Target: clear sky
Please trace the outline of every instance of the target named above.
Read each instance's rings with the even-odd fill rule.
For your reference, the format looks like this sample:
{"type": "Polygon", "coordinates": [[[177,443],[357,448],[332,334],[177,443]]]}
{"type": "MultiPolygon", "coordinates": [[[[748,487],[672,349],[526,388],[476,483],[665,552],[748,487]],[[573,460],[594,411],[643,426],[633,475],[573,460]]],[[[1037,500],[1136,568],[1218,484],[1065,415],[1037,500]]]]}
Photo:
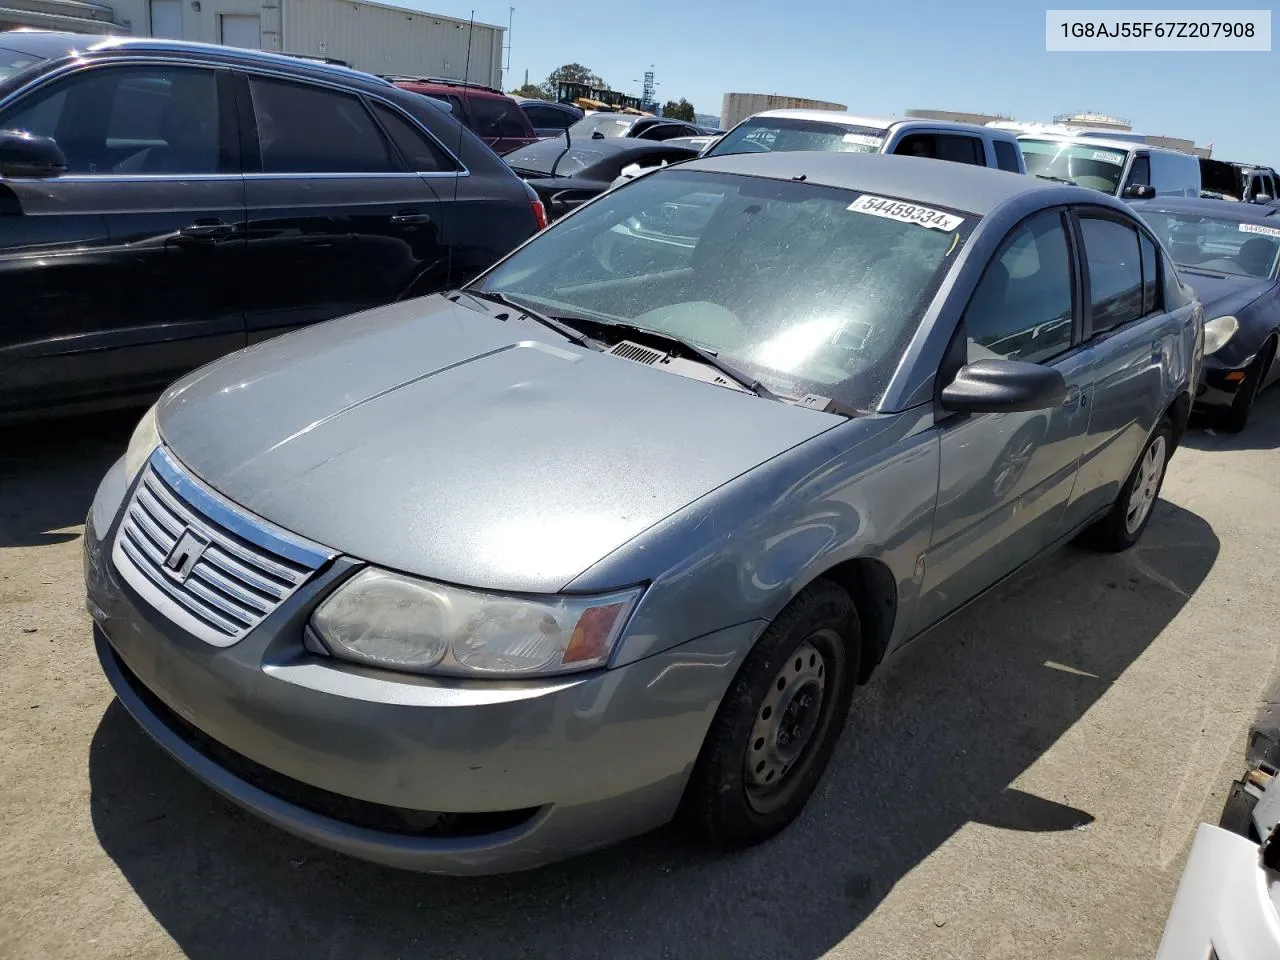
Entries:
{"type": "MultiPolygon", "coordinates": [[[[726,0],[409,0],[409,5],[450,16],[506,25],[511,4],[515,7],[507,88],[522,84],[526,69],[532,82],[541,82],[557,65],[582,62],[618,90],[639,94],[644,70],[654,65],[659,100],[688,98],[699,113],[718,115],[725,92],[778,93],[840,102],[855,112],[877,115],[922,108],[1008,114],[1019,120],[1049,120],[1057,113],[1090,110],[1128,118],[1141,133],[1189,138],[1201,146],[1213,142],[1215,158],[1280,166],[1280,53],[1050,53],[1045,51],[1044,20],[1046,6],[1131,9],[1139,4],[1032,4],[1017,0],[870,0],[810,0],[802,3],[726,0]]],[[[1212,2],[1170,4],[1163,8],[1212,8],[1212,2]]],[[[1231,8],[1266,8],[1261,5],[1236,2],[1231,8]]]]}

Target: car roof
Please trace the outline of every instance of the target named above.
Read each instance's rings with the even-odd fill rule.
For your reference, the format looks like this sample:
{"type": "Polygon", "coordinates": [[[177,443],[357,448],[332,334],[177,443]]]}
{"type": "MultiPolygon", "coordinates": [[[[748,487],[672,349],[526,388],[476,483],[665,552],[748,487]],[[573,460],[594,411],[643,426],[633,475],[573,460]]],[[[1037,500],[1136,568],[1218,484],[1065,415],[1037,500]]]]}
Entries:
{"type": "Polygon", "coordinates": [[[1216,199],[1173,197],[1163,199],[1158,196],[1152,199],[1132,201],[1129,206],[1139,211],[1194,214],[1237,222],[1265,224],[1273,227],[1280,226],[1280,206],[1225,201],[1216,199]]]}
{"type": "Polygon", "coordinates": [[[832,152],[785,152],[730,154],[701,158],[681,165],[680,170],[701,170],[804,182],[910,199],[924,205],[929,204],[963,210],[982,217],[1010,200],[1031,195],[1043,196],[1045,203],[1073,203],[1127,209],[1127,205],[1095,190],[1036,179],[1025,175],[979,166],[909,156],[832,152]]]}
{"type": "Polygon", "coordinates": [[[1156,146],[1146,142],[1115,139],[1116,138],[1054,134],[1019,134],[1018,140],[1035,140],[1071,143],[1086,146],[1098,146],[1127,152],[1139,148],[1144,150],[1189,157],[1198,162],[1198,157],[1165,147],[1156,146]]]}
{"type": "Polygon", "coordinates": [[[916,125],[937,128],[966,130],[978,135],[1012,138],[1014,132],[984,125],[957,121],[929,119],[924,117],[872,116],[859,115],[847,112],[816,109],[779,109],[759,112],[746,119],[761,117],[805,120],[870,127],[882,129],[906,125],[916,125]]]}
{"type": "Polygon", "coordinates": [[[451,93],[461,96],[508,100],[515,99],[499,90],[475,83],[436,78],[422,78],[405,76],[383,77],[399,88],[414,92],[431,91],[431,95],[442,93],[451,93]]]}
{"type": "Polygon", "coordinates": [[[352,68],[289,55],[189,41],[125,36],[107,36],[24,29],[0,32],[0,46],[52,60],[78,55],[107,54],[121,52],[215,54],[222,59],[249,65],[269,65],[315,76],[339,76],[383,84],[387,82],[372,74],[352,68]]]}

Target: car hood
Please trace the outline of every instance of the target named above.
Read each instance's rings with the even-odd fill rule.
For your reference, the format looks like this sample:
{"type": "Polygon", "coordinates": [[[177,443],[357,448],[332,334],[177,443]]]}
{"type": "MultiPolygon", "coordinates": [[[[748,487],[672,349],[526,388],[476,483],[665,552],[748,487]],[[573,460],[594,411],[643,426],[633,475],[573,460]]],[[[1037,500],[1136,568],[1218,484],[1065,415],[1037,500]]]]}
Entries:
{"type": "Polygon", "coordinates": [[[1195,291],[1204,309],[1207,320],[1230,313],[1249,304],[1268,288],[1272,281],[1255,278],[1217,275],[1210,276],[1187,271],[1182,277],[1195,291]]]}
{"type": "Polygon", "coordinates": [[[839,417],[704,383],[583,348],[526,319],[503,320],[432,296],[319,325],[235,353],[177,382],[161,399],[157,413],[160,432],[171,453],[205,483],[242,507],[295,533],[372,563],[428,577],[489,589],[551,593],[661,519],[753,467],[841,422],[839,417]]]}

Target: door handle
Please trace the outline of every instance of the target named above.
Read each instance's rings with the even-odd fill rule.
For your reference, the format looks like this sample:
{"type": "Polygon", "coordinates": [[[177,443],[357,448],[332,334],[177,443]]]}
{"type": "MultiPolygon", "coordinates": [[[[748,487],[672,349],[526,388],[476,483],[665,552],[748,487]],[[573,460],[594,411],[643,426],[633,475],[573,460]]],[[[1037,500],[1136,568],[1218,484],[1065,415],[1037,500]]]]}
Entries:
{"type": "Polygon", "coordinates": [[[1157,341],[1152,344],[1151,353],[1152,360],[1156,362],[1163,360],[1164,356],[1164,345],[1163,341],[1157,341]]]}
{"type": "Polygon", "coordinates": [[[430,223],[432,219],[430,215],[417,212],[418,211],[404,211],[391,217],[391,223],[398,225],[417,225],[430,223]]]}
{"type": "Polygon", "coordinates": [[[220,220],[212,220],[208,221],[199,221],[179,229],[180,236],[190,239],[215,239],[232,235],[237,228],[233,225],[220,220]]]}
{"type": "Polygon", "coordinates": [[[1079,387],[1075,385],[1069,385],[1067,391],[1066,396],[1063,402],[1063,407],[1069,407],[1083,402],[1083,396],[1079,387]]]}

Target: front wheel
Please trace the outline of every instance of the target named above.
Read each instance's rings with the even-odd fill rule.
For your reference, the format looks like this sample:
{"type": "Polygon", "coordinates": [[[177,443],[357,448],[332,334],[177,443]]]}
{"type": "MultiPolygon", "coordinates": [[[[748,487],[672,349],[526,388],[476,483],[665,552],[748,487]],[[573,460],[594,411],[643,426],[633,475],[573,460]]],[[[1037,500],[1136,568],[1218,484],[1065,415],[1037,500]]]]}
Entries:
{"type": "Polygon", "coordinates": [[[1152,435],[1108,514],[1094,526],[1091,539],[1094,546],[1109,552],[1118,552],[1132,547],[1142,536],[1159,495],[1173,446],[1173,431],[1171,421],[1165,416],[1152,435]]]}
{"type": "Polygon", "coordinates": [[[856,607],[846,591],[832,583],[820,581],[803,590],[772,623],[748,655],[716,713],[684,795],[681,817],[698,837],[722,847],[743,847],[760,843],[781,831],[800,813],[822,775],[848,715],[860,658],[860,630],[856,607]]]}
{"type": "Polygon", "coordinates": [[[1248,369],[1245,380],[1239,386],[1230,408],[1220,416],[1218,425],[1223,430],[1230,433],[1241,433],[1248,423],[1254,402],[1261,390],[1263,380],[1270,369],[1272,356],[1274,352],[1274,343],[1267,343],[1253,365],[1248,369]]]}

